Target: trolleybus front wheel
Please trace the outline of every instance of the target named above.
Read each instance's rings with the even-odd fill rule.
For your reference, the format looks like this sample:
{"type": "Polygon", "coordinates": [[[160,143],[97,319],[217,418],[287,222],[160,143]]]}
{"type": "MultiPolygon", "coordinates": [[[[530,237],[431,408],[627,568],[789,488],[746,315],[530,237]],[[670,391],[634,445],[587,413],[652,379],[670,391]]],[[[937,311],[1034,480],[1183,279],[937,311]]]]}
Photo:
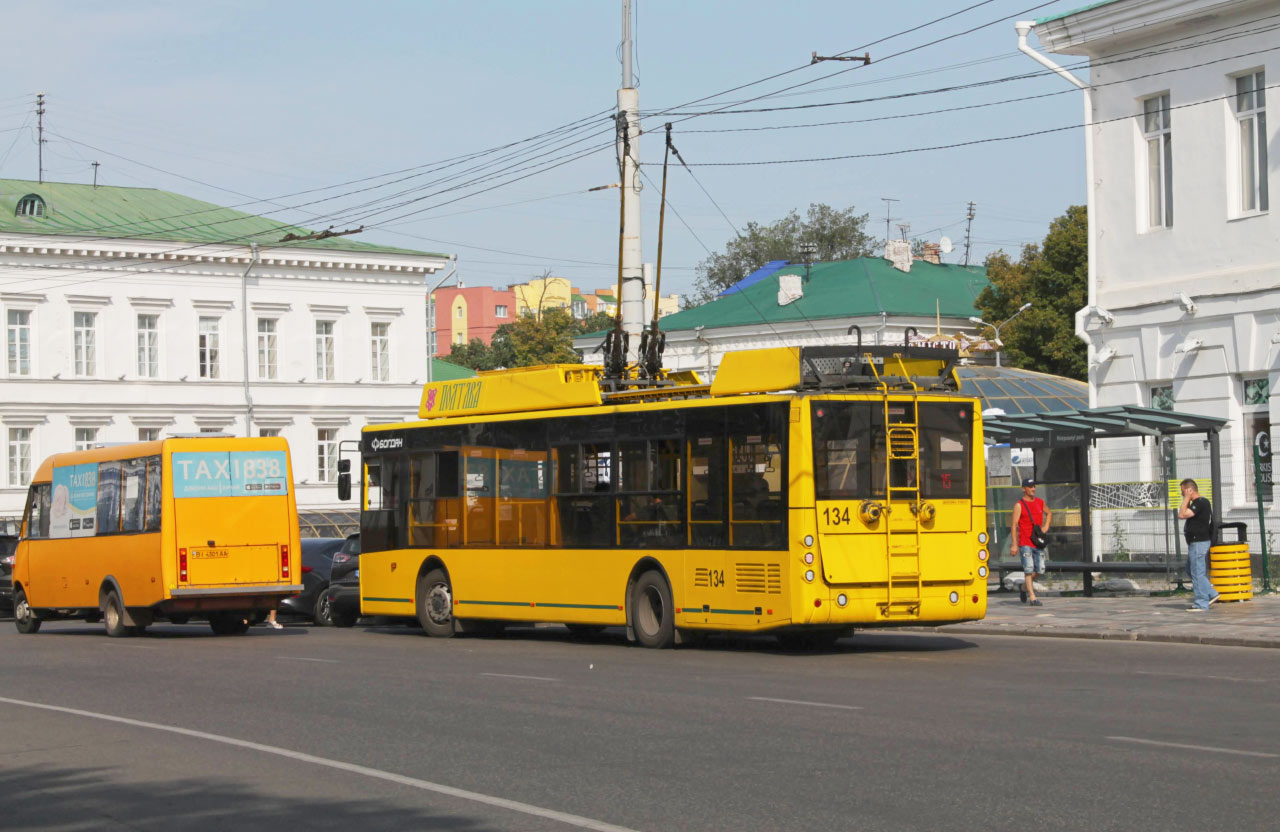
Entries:
{"type": "Polygon", "coordinates": [[[418,581],[416,597],[418,618],[426,634],[433,637],[445,638],[454,636],[453,605],[451,586],[447,575],[442,569],[432,569],[418,581]]]}
{"type": "Polygon", "coordinates": [[[20,634],[34,634],[40,629],[41,621],[31,608],[22,588],[17,588],[14,597],[14,619],[16,628],[20,634]]]}
{"type": "Polygon", "coordinates": [[[644,646],[658,649],[671,647],[675,641],[674,610],[671,591],[667,581],[661,573],[652,570],[642,574],[634,586],[632,593],[632,624],[637,640],[644,646]]]}

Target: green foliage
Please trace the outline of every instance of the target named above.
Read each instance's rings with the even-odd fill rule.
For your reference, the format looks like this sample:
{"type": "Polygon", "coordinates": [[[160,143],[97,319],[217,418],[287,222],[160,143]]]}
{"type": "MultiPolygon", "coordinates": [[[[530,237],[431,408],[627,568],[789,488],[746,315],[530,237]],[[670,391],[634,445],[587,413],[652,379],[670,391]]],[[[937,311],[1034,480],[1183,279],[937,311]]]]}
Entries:
{"type": "Polygon", "coordinates": [[[602,331],[614,327],[614,317],[604,312],[595,312],[579,321],[578,324],[578,334],[585,334],[602,331]]]}
{"type": "Polygon", "coordinates": [[[453,364],[469,368],[478,371],[495,369],[497,366],[495,357],[491,348],[478,338],[472,338],[468,344],[453,344],[446,360],[453,364]]]}
{"type": "Polygon", "coordinates": [[[522,315],[516,321],[500,326],[494,334],[491,345],[486,345],[479,339],[473,339],[466,345],[453,345],[447,361],[477,370],[523,367],[559,363],[581,363],[581,358],[572,348],[572,338],[584,331],[581,322],[574,319],[567,310],[560,308],[544,309],[540,317],[522,315]]]}
{"type": "Polygon", "coordinates": [[[816,203],[809,206],[806,216],[802,217],[794,210],[781,219],[764,226],[751,221],[740,236],[727,242],[724,253],[714,253],[698,264],[693,305],[704,303],[772,260],[799,261],[802,256],[800,248],[801,243],[815,243],[814,263],[869,256],[879,241],[866,234],[867,214],[856,214],[853,208],[838,210],[824,204],[816,203]]]}
{"type": "Polygon", "coordinates": [[[977,303],[982,319],[997,324],[1011,317],[1027,301],[1033,306],[1001,330],[1005,363],[1009,365],[1083,380],[1087,377],[1087,352],[1085,344],[1074,335],[1075,312],[1087,303],[1087,216],[1084,206],[1070,206],[1064,214],[1053,221],[1042,245],[1026,245],[1017,261],[1001,250],[990,254],[985,263],[991,285],[978,296],[977,303]]]}

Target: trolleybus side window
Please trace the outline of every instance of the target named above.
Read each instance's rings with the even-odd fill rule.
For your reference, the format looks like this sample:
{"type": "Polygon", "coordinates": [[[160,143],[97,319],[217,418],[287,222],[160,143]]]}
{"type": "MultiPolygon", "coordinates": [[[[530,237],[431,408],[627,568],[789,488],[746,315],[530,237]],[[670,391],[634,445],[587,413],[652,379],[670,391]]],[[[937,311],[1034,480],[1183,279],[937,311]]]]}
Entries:
{"type": "Polygon", "coordinates": [[[870,404],[851,402],[816,401],[811,404],[814,451],[815,487],[817,499],[853,499],[873,496],[871,485],[872,453],[872,409],[870,404]]]}
{"type": "Polygon", "coordinates": [[[404,545],[401,532],[402,472],[403,460],[398,457],[380,457],[366,460],[367,493],[365,510],[362,515],[362,538],[371,550],[393,549],[404,545]]]}
{"type": "MultiPolygon", "coordinates": [[[[557,513],[562,545],[566,547],[602,547],[616,545],[615,530],[616,510],[612,494],[614,469],[611,443],[606,442],[555,445],[552,449],[552,463],[556,472],[554,501],[557,513]]],[[[557,429],[564,423],[558,420],[550,426],[552,437],[558,437],[557,429]]]]}
{"type": "Polygon", "coordinates": [[[32,485],[29,494],[27,513],[24,525],[25,535],[28,539],[47,539],[50,535],[50,503],[51,485],[47,483],[32,485]]]}
{"type": "Polygon", "coordinates": [[[683,486],[683,463],[680,440],[674,439],[620,441],[618,455],[618,521],[617,543],[622,546],[644,548],[671,548],[685,546],[683,486]]]}
{"type": "Polygon", "coordinates": [[[728,469],[724,408],[701,408],[687,413],[686,440],[688,463],[687,493],[689,525],[687,536],[689,546],[701,548],[716,548],[728,545],[727,518],[728,469]]]}
{"type": "Polygon", "coordinates": [[[784,487],[786,483],[783,448],[787,419],[786,404],[728,408],[727,412],[730,459],[730,546],[737,548],[781,548],[785,546],[786,506],[784,487]]]}

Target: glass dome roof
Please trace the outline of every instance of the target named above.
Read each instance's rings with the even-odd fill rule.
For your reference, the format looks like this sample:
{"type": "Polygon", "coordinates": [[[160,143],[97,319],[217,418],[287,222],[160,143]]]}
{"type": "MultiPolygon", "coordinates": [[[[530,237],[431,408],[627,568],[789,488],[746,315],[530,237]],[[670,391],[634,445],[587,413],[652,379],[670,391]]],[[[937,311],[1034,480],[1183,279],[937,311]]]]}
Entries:
{"type": "Polygon", "coordinates": [[[997,408],[1008,414],[1035,413],[1088,408],[1088,385],[1076,380],[1013,367],[996,367],[992,365],[963,365],[956,368],[961,384],[961,393],[979,396],[983,401],[983,410],[997,408]]]}

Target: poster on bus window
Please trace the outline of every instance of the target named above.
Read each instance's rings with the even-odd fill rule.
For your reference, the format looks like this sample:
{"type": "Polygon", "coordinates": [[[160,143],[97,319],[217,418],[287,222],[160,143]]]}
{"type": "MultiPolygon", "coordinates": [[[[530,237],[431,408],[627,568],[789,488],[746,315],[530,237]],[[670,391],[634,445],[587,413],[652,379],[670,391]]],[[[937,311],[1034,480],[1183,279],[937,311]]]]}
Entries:
{"type": "Polygon", "coordinates": [[[288,493],[288,469],[286,451],[245,451],[241,452],[192,452],[174,453],[172,459],[174,498],[240,497],[247,496],[280,496],[288,493]]]}
{"type": "Polygon", "coordinates": [[[95,532],[97,506],[98,464],[92,463],[73,466],[54,467],[52,483],[50,536],[54,538],[93,536],[95,532]]]}

